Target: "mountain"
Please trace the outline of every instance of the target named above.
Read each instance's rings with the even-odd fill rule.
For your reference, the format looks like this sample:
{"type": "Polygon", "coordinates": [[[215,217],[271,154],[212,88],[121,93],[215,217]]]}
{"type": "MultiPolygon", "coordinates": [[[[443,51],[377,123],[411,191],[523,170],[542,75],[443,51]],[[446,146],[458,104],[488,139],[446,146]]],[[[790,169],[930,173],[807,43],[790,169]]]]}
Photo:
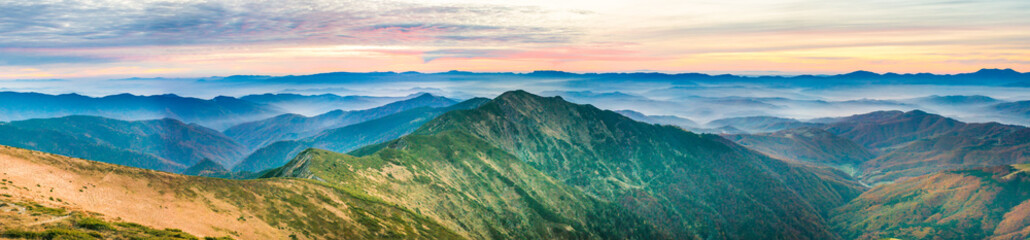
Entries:
{"type": "Polygon", "coordinates": [[[315,149],[306,150],[285,166],[271,172],[269,176],[313,179],[359,191],[422,214],[465,237],[478,239],[668,239],[652,226],[633,214],[611,203],[598,201],[586,194],[549,177],[511,155],[465,133],[453,132],[432,136],[405,136],[400,140],[387,144],[397,146],[363,157],[357,157],[315,149]]]}
{"type": "Polygon", "coordinates": [[[349,239],[409,238],[414,239],[463,239],[452,231],[415,212],[351,190],[315,181],[279,178],[274,179],[237,180],[187,176],[121,166],[8,147],[0,146],[0,171],[3,177],[0,189],[0,210],[14,209],[16,211],[0,211],[3,238],[27,236],[42,239],[91,239],[154,235],[161,239],[194,239],[187,236],[228,237],[239,239],[330,239],[345,236],[349,239]]]}
{"type": "Polygon", "coordinates": [[[367,190],[367,194],[386,199],[395,199],[399,205],[414,209],[447,226],[463,226],[458,233],[491,237],[496,229],[500,238],[549,238],[555,234],[614,235],[620,237],[649,235],[650,229],[670,238],[753,239],[757,238],[836,239],[824,220],[824,213],[858,195],[864,189],[836,181],[826,181],[826,177],[807,167],[787,163],[761,155],[715,135],[697,135],[678,128],[637,122],[611,111],[604,111],[588,105],[571,104],[557,97],[543,98],[521,91],[507,92],[476,109],[448,112],[427,123],[413,133],[396,140],[355,150],[354,157],[313,150],[304,152],[284,167],[274,172],[274,176],[304,177],[367,190]],[[506,213],[511,208],[532,210],[518,213],[506,213]],[[506,228],[490,227],[498,223],[513,224],[506,228]],[[537,229],[530,232],[509,232],[513,229],[537,229]],[[598,209],[596,202],[612,204],[598,209]],[[620,217],[608,218],[614,213],[620,217]]]}
{"type": "Polygon", "coordinates": [[[222,129],[239,123],[266,118],[283,113],[283,110],[274,107],[222,96],[208,100],[178,96],[172,94],[148,96],[139,96],[128,94],[113,95],[97,98],[74,94],[52,95],[36,93],[0,92],[0,121],[12,121],[36,118],[50,118],[74,115],[90,115],[125,120],[141,120],[165,118],[172,118],[191,123],[195,123],[216,129],[222,129]]]}
{"type": "Polygon", "coordinates": [[[749,132],[771,132],[793,128],[806,127],[813,127],[820,126],[820,124],[803,122],[794,119],[766,116],[752,116],[750,117],[739,117],[719,119],[709,122],[705,125],[712,128],[731,127],[749,132]]]}
{"type": "Polygon", "coordinates": [[[866,148],[878,151],[885,151],[915,140],[931,137],[953,130],[963,124],[956,120],[917,110],[907,112],[897,111],[881,111],[847,117],[839,119],[824,128],[829,132],[852,140],[866,148]]]}
{"type": "Polygon", "coordinates": [[[1026,163],[1030,162],[1030,129],[1024,127],[994,123],[970,123],[964,124],[954,130],[931,137],[916,140],[876,158],[866,162],[863,167],[867,172],[860,177],[870,183],[892,181],[907,177],[913,177],[950,169],[964,169],[1009,164],[1026,163]]]}
{"type": "Polygon", "coordinates": [[[223,166],[209,159],[205,159],[184,170],[182,174],[186,175],[190,175],[197,176],[206,175],[214,173],[223,173],[229,171],[223,166]]]}
{"type": "Polygon", "coordinates": [[[862,164],[876,156],[868,150],[846,138],[840,137],[821,129],[808,127],[802,127],[769,133],[726,135],[724,137],[746,147],[780,159],[834,166],[846,166],[853,168],[862,164]]]}
{"type": "Polygon", "coordinates": [[[994,109],[1000,112],[1021,117],[1024,119],[1030,118],[1030,101],[1018,101],[1016,102],[1000,103],[993,106],[994,109]]]}
{"type": "Polygon", "coordinates": [[[616,112],[637,121],[655,124],[660,124],[678,126],[685,128],[685,129],[698,128],[699,126],[697,123],[689,119],[679,117],[670,115],[646,115],[642,113],[630,110],[620,110],[616,112]]]}
{"type": "Polygon", "coordinates": [[[913,178],[902,182],[878,186],[856,198],[846,205],[836,210],[831,221],[845,239],[884,239],[888,238],[909,239],[1024,239],[1030,236],[1030,175],[1026,172],[1028,165],[1003,166],[949,171],[913,178]]]}
{"type": "Polygon", "coordinates": [[[315,115],[335,110],[355,110],[372,108],[394,102],[404,100],[421,95],[421,94],[404,97],[387,97],[365,96],[341,96],[333,94],[309,95],[292,94],[288,93],[276,94],[267,93],[269,94],[251,95],[240,97],[241,100],[267,105],[283,109],[288,109],[290,112],[305,115],[315,115]]]}
{"type": "Polygon", "coordinates": [[[233,169],[237,171],[246,171],[257,172],[268,169],[280,167],[288,162],[303,150],[314,147],[337,152],[347,152],[366,145],[375,144],[395,139],[412,132],[423,124],[444,113],[449,111],[475,108],[490,100],[483,98],[474,98],[460,103],[445,107],[436,108],[424,107],[414,108],[379,118],[335,129],[326,130],[317,135],[299,140],[289,140],[276,142],[257,150],[239,163],[233,169]]]}
{"type": "Polygon", "coordinates": [[[240,124],[223,131],[226,135],[236,140],[250,149],[256,149],[278,141],[287,140],[294,140],[313,136],[324,130],[337,128],[374,119],[402,111],[420,107],[442,107],[454,105],[457,101],[448,98],[434,96],[430,94],[423,94],[417,97],[366,110],[348,111],[337,110],[311,117],[294,114],[285,114],[262,120],[240,124]]]}
{"type": "Polygon", "coordinates": [[[130,166],[173,172],[178,172],[204,159],[210,159],[222,165],[232,165],[244,157],[245,149],[233,140],[214,130],[195,124],[187,124],[174,119],[167,119],[140,121],[124,121],[99,117],[85,116],[71,116],[59,118],[26,120],[0,124],[0,144],[78,157],[91,158],[100,161],[130,166]]]}
{"type": "Polygon", "coordinates": [[[923,104],[950,105],[973,105],[992,104],[1001,102],[1001,101],[987,96],[979,95],[953,95],[943,96],[934,95],[920,98],[910,99],[907,101],[923,104]]]}

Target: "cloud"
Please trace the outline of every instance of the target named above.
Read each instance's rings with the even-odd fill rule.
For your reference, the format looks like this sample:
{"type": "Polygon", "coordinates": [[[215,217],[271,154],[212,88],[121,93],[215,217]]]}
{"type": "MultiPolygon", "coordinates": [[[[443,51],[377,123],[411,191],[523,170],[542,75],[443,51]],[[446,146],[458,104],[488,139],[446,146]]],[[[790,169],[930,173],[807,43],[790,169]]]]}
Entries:
{"type": "Polygon", "coordinates": [[[423,54],[423,59],[426,63],[437,59],[448,58],[466,59],[479,58],[500,58],[508,56],[517,52],[510,50],[486,49],[447,49],[441,50],[428,51],[423,54]]]}
{"type": "Polygon", "coordinates": [[[114,62],[116,59],[88,56],[58,55],[52,55],[40,53],[20,51],[5,51],[0,48],[0,66],[27,66],[51,64],[65,64],[88,63],[95,63],[114,62]]]}
{"type": "Polygon", "coordinates": [[[547,48],[525,50],[507,49],[448,49],[429,51],[425,52],[423,56],[423,61],[428,62],[439,59],[494,59],[527,60],[560,61],[566,62],[573,61],[638,61],[661,60],[661,57],[642,56],[640,52],[618,49],[586,47],[551,47],[547,48]]]}
{"type": "Polygon", "coordinates": [[[0,1],[0,45],[8,47],[76,47],[166,45],[268,42],[316,42],[340,44],[447,43],[490,41],[519,42],[550,42],[566,40],[575,30],[559,26],[539,26],[538,22],[515,22],[505,19],[546,19],[550,11],[532,7],[459,4],[436,5],[396,2],[306,0],[285,2],[275,1],[144,1],[128,2],[112,0],[101,0],[93,2],[75,1],[42,0],[38,1],[0,1]]]}

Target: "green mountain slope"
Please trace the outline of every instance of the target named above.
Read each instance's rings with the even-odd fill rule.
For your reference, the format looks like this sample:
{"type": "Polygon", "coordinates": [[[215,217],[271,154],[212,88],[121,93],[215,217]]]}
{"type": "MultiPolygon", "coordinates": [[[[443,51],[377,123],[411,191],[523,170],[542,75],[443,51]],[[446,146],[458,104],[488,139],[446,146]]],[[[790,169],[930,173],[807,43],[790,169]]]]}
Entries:
{"type": "MultiPolygon", "coordinates": [[[[603,111],[588,105],[571,104],[559,98],[543,98],[521,91],[506,93],[476,109],[449,112],[428,123],[414,133],[395,141],[355,150],[352,154],[365,157],[342,160],[346,162],[382,162],[377,159],[410,159],[417,162],[439,162],[443,159],[464,163],[490,160],[488,166],[507,153],[519,161],[503,161],[507,165],[522,162],[558,183],[567,185],[600,202],[611,203],[645,220],[662,233],[677,239],[691,238],[744,239],[764,238],[833,239],[836,235],[830,231],[821,214],[848,201],[862,191],[861,187],[823,179],[831,175],[820,175],[804,166],[792,165],[761,155],[714,135],[696,135],[675,127],[654,125],[637,122],[611,111],[603,111]],[[485,154],[484,147],[498,148],[499,153],[485,154]],[[427,147],[441,142],[445,146],[427,147]],[[438,138],[460,138],[448,141],[438,138]]],[[[304,176],[317,179],[336,179],[329,170],[300,170],[286,176],[304,176]]],[[[424,203],[437,201],[433,194],[407,192],[406,198],[425,195],[428,200],[410,200],[400,201],[424,203]]],[[[394,188],[391,183],[373,189],[387,199],[393,194],[381,190],[394,188]]],[[[530,195],[549,187],[529,185],[523,189],[530,195]]],[[[562,201],[564,205],[541,204],[556,209],[579,201],[562,201]]],[[[559,201],[562,197],[544,196],[536,201],[559,201]]],[[[347,177],[371,176],[370,174],[340,174],[347,177]]],[[[454,219],[478,218],[474,215],[455,216],[454,219]]],[[[363,171],[368,168],[342,167],[351,171],[363,171]]],[[[364,186],[360,183],[351,184],[345,179],[341,185],[364,186]]],[[[446,226],[450,218],[439,217],[446,226]]],[[[394,164],[408,168],[407,162],[394,164]]],[[[286,167],[297,166],[298,159],[286,167]]],[[[422,167],[407,171],[417,173],[422,167]]],[[[412,181],[421,175],[411,174],[412,181]]],[[[541,184],[545,180],[532,180],[541,184]]]]}
{"type": "Polygon", "coordinates": [[[178,172],[204,159],[210,159],[222,165],[231,165],[244,156],[244,148],[231,139],[216,131],[194,124],[186,124],[173,119],[138,121],[125,121],[89,116],[70,116],[59,118],[16,121],[0,125],[0,144],[78,157],[89,158],[111,163],[165,171],[178,172]]]}
{"type": "Polygon", "coordinates": [[[617,239],[633,238],[638,239],[669,238],[655,232],[654,228],[627,211],[612,204],[601,202],[540,172],[509,154],[463,132],[449,132],[431,136],[407,136],[384,145],[385,149],[364,157],[357,157],[315,149],[307,150],[285,166],[272,172],[271,176],[315,179],[356,191],[363,191],[370,195],[418,212],[469,238],[482,239],[574,239],[594,238],[617,239]]]}
{"type": "Polygon", "coordinates": [[[152,229],[178,228],[187,233],[174,236],[227,236],[238,239],[462,239],[458,235],[427,218],[411,211],[369,196],[315,181],[296,179],[233,180],[187,176],[121,166],[8,147],[0,145],[0,203],[10,203],[0,206],[0,229],[5,230],[20,230],[15,237],[40,232],[67,230],[65,220],[82,220],[78,213],[101,218],[109,222],[130,222],[135,224],[110,223],[106,228],[103,220],[92,220],[88,230],[70,229],[100,235],[83,238],[54,238],[59,239],[84,239],[129,237],[145,231],[144,235],[165,236],[155,239],[172,239],[167,234],[177,234],[175,230],[157,231],[152,229]],[[24,217],[3,217],[11,204],[46,211],[29,220],[24,217]]]}
{"type": "Polygon", "coordinates": [[[299,140],[279,141],[257,150],[233,168],[237,171],[249,171],[256,172],[282,166],[303,150],[313,147],[338,152],[347,152],[362,146],[379,143],[394,139],[412,132],[423,124],[448,111],[475,108],[490,100],[483,98],[474,98],[451,106],[438,108],[422,107],[411,109],[375,119],[340,128],[326,130],[318,135],[299,140]]]}
{"type": "Polygon", "coordinates": [[[831,221],[845,238],[868,239],[899,238],[904,239],[1024,239],[1030,236],[1030,174],[1025,172],[1027,165],[1011,166],[1005,165],[996,167],[950,171],[918,177],[898,183],[878,186],[837,210],[831,221]]]}
{"type": "Polygon", "coordinates": [[[411,109],[422,107],[446,107],[458,102],[448,98],[435,96],[428,94],[423,94],[417,97],[392,103],[382,106],[365,110],[347,111],[338,110],[311,117],[307,117],[296,114],[285,114],[263,120],[245,123],[234,126],[224,131],[225,135],[231,137],[250,149],[257,149],[277,141],[301,139],[316,135],[324,130],[341,127],[374,119],[411,109]]]}

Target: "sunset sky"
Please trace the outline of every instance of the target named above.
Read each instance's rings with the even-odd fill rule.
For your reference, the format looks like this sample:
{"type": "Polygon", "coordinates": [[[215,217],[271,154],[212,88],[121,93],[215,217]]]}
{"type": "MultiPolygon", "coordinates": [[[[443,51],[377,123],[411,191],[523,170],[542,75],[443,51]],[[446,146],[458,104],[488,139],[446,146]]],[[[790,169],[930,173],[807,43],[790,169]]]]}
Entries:
{"type": "Polygon", "coordinates": [[[433,72],[456,70],[483,72],[549,70],[581,72],[628,72],[639,71],[759,74],[840,73],[853,71],[958,73],[975,71],[981,68],[1010,68],[1023,72],[1030,71],[1030,0],[964,1],[960,0],[862,1],[818,0],[776,1],[595,1],[537,0],[521,1],[465,0],[403,1],[244,1],[228,0],[206,1],[41,0],[37,1],[0,0],[0,79],[111,78],[136,77],[189,77],[239,75],[281,75],[344,71],[410,71],[433,72]]]}

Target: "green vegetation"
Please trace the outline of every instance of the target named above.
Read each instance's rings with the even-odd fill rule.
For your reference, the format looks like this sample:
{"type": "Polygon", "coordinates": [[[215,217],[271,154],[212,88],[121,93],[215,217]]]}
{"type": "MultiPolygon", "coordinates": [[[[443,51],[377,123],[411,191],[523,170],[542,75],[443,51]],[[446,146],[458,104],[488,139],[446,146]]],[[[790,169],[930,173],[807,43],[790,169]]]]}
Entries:
{"type": "MultiPolygon", "coordinates": [[[[32,164],[61,169],[59,174],[77,179],[122,179],[126,181],[147,183],[137,189],[126,185],[108,185],[115,183],[87,181],[68,183],[72,186],[89,186],[90,191],[101,191],[108,188],[125,189],[114,192],[114,196],[130,202],[159,204],[142,207],[157,210],[170,207],[182,206],[203,217],[170,215],[166,217],[187,221],[196,221],[236,237],[251,238],[278,238],[293,234],[302,239],[317,239],[329,236],[347,236],[352,239],[408,238],[421,239],[461,239],[461,237],[432,220],[390,203],[364,195],[336,188],[319,181],[296,179],[235,180],[177,175],[39,153],[0,146],[5,157],[27,159],[32,164]],[[242,217],[246,225],[226,224],[223,220],[235,222],[242,217]],[[156,195],[163,196],[161,202],[153,202],[146,198],[156,195]],[[351,209],[365,209],[359,214],[351,209]]],[[[29,237],[42,236],[49,229],[68,229],[91,234],[100,234],[106,238],[115,234],[167,237],[171,239],[197,239],[183,231],[174,229],[156,230],[145,228],[141,224],[110,223],[97,217],[72,215],[68,222],[42,229],[30,227],[17,228],[24,225],[6,225],[18,230],[9,234],[29,237]]],[[[44,219],[48,216],[57,219],[69,213],[62,209],[33,204],[23,204],[30,213],[23,216],[44,219]]],[[[67,202],[89,201],[89,198],[65,198],[67,202]]],[[[149,209],[142,212],[121,214],[153,214],[149,209]]],[[[82,194],[75,191],[68,194],[82,194]]]]}
{"type": "Polygon", "coordinates": [[[671,238],[836,238],[822,218],[824,213],[858,195],[864,189],[846,179],[802,166],[792,165],[754,153],[714,135],[698,135],[673,127],[640,123],[610,111],[603,111],[588,105],[571,104],[558,98],[544,98],[517,91],[507,93],[473,110],[451,111],[427,123],[413,133],[399,139],[354,150],[352,156],[311,149],[304,151],[284,167],[270,172],[267,176],[296,177],[320,180],[350,192],[359,192],[415,211],[471,238],[636,238],[640,239],[671,238]]]}
{"type": "Polygon", "coordinates": [[[831,221],[844,237],[850,239],[878,239],[885,238],[916,239],[985,239],[989,238],[1020,239],[1030,236],[1030,229],[1025,220],[1030,211],[1023,203],[1030,201],[1030,175],[1017,168],[1008,166],[997,166],[988,168],[948,171],[887,185],[882,185],[869,191],[837,210],[831,221]]]}
{"type": "MultiPolygon", "coordinates": [[[[29,218],[33,219],[48,218],[56,220],[51,223],[33,226],[25,226],[21,227],[7,225],[4,230],[0,230],[0,237],[15,239],[42,239],[81,240],[104,239],[151,239],[174,240],[197,240],[198,237],[176,229],[167,229],[163,230],[155,229],[134,223],[124,222],[109,222],[99,218],[80,213],[73,213],[69,215],[64,214],[69,211],[64,209],[43,207],[34,203],[23,203],[15,205],[22,205],[36,214],[25,216],[10,212],[4,219],[8,221],[17,221],[22,218],[29,218]]],[[[206,238],[204,239],[232,239],[228,237],[206,238]]]]}
{"type": "Polygon", "coordinates": [[[489,100],[484,98],[475,98],[449,106],[436,108],[426,107],[414,108],[363,122],[339,128],[326,130],[317,135],[302,139],[276,142],[257,150],[233,168],[238,171],[259,171],[282,166],[302,151],[308,148],[316,148],[339,152],[347,152],[363,146],[380,143],[395,139],[412,132],[425,123],[442,114],[449,111],[476,108],[489,100]]]}
{"type": "Polygon", "coordinates": [[[172,172],[179,172],[204,159],[210,159],[221,164],[233,164],[238,159],[243,158],[245,149],[231,139],[214,130],[193,124],[188,124],[172,119],[141,121],[127,121],[87,116],[70,116],[60,118],[23,120],[0,125],[0,144],[10,146],[135,167],[172,172]]]}

